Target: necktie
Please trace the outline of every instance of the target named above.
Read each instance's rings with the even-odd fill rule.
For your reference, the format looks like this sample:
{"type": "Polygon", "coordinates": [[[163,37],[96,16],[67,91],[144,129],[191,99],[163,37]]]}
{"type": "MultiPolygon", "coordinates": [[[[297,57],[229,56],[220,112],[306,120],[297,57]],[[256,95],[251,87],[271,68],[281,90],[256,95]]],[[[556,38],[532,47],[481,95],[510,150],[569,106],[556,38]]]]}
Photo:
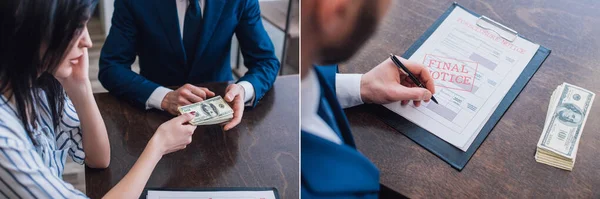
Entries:
{"type": "Polygon", "coordinates": [[[187,63],[188,67],[190,67],[194,60],[196,51],[197,44],[200,36],[202,24],[202,12],[198,0],[188,0],[190,1],[185,15],[184,24],[183,40],[185,51],[187,63]]]}
{"type": "Polygon", "coordinates": [[[320,101],[317,113],[330,127],[340,138],[342,140],[344,140],[334,116],[330,105],[327,101],[324,95],[322,95],[320,101]]]}

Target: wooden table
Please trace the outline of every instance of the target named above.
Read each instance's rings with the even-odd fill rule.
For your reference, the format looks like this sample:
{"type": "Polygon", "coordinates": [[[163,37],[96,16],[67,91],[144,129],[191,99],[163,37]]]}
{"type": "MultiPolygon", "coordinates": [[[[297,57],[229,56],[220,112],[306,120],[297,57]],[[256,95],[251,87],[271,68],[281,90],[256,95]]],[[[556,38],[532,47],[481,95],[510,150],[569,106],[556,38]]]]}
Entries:
{"type": "MultiPolygon", "coordinates": [[[[445,162],[386,125],[364,107],[356,107],[346,111],[359,149],[378,166],[381,172],[381,183],[393,190],[412,198],[437,198],[441,197],[464,198],[478,197],[485,198],[600,198],[600,128],[600,98],[596,98],[583,132],[574,171],[568,172],[535,162],[534,156],[537,142],[541,134],[551,93],[561,82],[569,82],[600,94],[600,36],[600,1],[565,1],[553,0],[511,1],[492,0],[488,1],[459,1],[458,3],[476,12],[487,16],[512,28],[533,41],[552,49],[552,53],[524,89],[461,173],[454,169],[445,162]]],[[[341,72],[364,73],[388,57],[390,51],[400,55],[450,6],[452,1],[425,0],[395,1],[376,34],[354,58],[340,68],[341,72]]]]}
{"type": "MultiPolygon", "coordinates": [[[[254,109],[245,111],[241,124],[229,131],[223,132],[219,125],[199,126],[193,136],[193,142],[184,150],[165,155],[155,169],[146,187],[179,188],[242,187],[277,187],[281,198],[298,198],[299,176],[299,116],[299,95],[299,76],[279,76],[273,87],[254,109]]],[[[173,117],[162,112],[141,110],[106,93],[94,95],[108,130],[112,154],[109,169],[85,169],[87,195],[93,198],[100,198],[124,176],[134,164],[158,126],[173,117]]],[[[201,85],[223,96],[227,83],[212,83],[201,85]]]]}

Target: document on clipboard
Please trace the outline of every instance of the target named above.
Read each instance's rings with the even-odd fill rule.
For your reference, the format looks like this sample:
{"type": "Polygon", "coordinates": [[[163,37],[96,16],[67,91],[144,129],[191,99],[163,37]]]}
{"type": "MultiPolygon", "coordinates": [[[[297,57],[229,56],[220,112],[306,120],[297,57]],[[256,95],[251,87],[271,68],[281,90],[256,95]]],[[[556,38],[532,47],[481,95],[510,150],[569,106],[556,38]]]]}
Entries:
{"type": "Polygon", "coordinates": [[[199,199],[277,199],[279,198],[275,190],[259,189],[254,190],[248,189],[234,189],[210,190],[147,190],[147,199],[192,199],[190,198],[199,199]]]}
{"type": "Polygon", "coordinates": [[[431,75],[435,82],[435,96],[440,104],[433,103],[423,104],[419,107],[412,105],[402,106],[400,102],[383,105],[388,109],[401,116],[461,150],[466,152],[491,116],[533,58],[540,46],[519,36],[515,31],[484,16],[477,16],[457,5],[431,34],[408,59],[422,64],[429,69],[431,75]]]}

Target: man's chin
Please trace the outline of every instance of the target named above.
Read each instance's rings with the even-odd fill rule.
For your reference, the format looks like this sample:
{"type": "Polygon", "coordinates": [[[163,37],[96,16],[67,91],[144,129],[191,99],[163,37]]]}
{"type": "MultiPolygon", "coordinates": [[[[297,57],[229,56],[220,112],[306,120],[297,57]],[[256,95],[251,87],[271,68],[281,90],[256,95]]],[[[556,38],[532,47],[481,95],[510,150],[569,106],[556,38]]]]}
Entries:
{"type": "Polygon", "coordinates": [[[354,56],[360,47],[360,46],[354,48],[350,47],[346,48],[326,48],[322,50],[322,51],[319,63],[321,65],[332,65],[347,61],[354,56]]]}

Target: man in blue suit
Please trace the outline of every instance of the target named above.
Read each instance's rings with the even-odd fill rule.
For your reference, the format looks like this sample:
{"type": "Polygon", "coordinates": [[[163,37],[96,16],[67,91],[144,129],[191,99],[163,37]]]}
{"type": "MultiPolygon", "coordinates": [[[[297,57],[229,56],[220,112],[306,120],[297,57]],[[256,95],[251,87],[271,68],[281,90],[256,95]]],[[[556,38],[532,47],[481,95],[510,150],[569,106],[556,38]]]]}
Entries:
{"type": "Polygon", "coordinates": [[[389,58],[365,74],[337,74],[337,64],[350,58],[370,36],[374,32],[376,25],[383,17],[389,4],[389,0],[340,0],[334,1],[312,0],[302,0],[302,33],[301,108],[301,198],[377,198],[379,190],[379,170],[362,154],[357,150],[343,108],[349,107],[365,103],[375,103],[382,104],[400,101],[404,105],[411,102],[418,107],[422,101],[428,102],[434,92],[434,83],[427,69],[422,65],[399,58],[425,85],[427,89],[416,87],[403,72],[399,71],[389,58]],[[313,66],[320,63],[324,66],[313,66]]]}
{"type": "Polygon", "coordinates": [[[114,4],[114,12],[110,31],[101,53],[99,79],[103,86],[116,96],[129,100],[138,107],[147,109],[154,108],[167,111],[175,116],[178,112],[177,107],[201,101],[215,95],[212,91],[191,84],[232,80],[230,60],[230,47],[233,34],[237,36],[244,58],[244,64],[249,70],[238,82],[227,87],[224,99],[231,104],[234,111],[234,119],[223,127],[226,131],[239,124],[245,106],[255,106],[273,84],[280,66],[274,52],[272,43],[262,25],[258,0],[116,0],[114,4]],[[131,65],[135,60],[139,56],[140,74],[134,73],[131,69],[131,65]],[[174,91],[165,87],[183,85],[174,91]]]}

